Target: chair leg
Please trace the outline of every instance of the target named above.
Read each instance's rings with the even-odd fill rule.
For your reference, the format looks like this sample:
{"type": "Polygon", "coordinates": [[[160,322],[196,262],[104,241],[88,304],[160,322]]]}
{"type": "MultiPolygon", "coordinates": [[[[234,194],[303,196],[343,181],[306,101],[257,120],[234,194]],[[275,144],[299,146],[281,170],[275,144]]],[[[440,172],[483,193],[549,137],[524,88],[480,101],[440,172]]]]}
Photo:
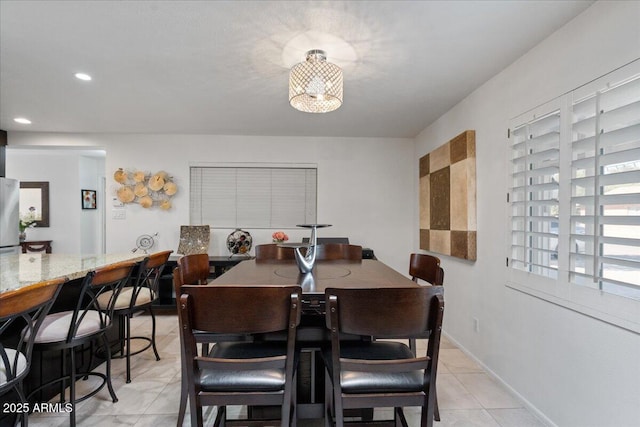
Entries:
{"type": "Polygon", "coordinates": [[[65,404],[65,399],[66,381],[65,377],[67,369],[66,366],[66,350],[62,348],[61,353],[61,369],[62,379],[60,383],[60,390],[61,402],[65,404]]]}
{"type": "Polygon", "coordinates": [[[73,347],[69,349],[70,355],[70,395],[69,400],[72,405],[72,408],[70,412],[70,427],[76,427],[76,416],[75,412],[76,396],[76,383],[75,385],[76,372],[75,347],[74,349],[73,347]]]}
{"type": "Polygon", "coordinates": [[[441,421],[439,411],[437,395],[435,388],[434,391],[435,399],[434,412],[434,419],[439,422],[441,421]]]}
{"type": "MultiPolygon", "coordinates": [[[[99,347],[97,350],[94,350],[94,344],[92,340],[89,345],[90,346],[90,350],[89,354],[90,358],[89,357],[89,362],[88,366],[93,366],[93,362],[94,354],[96,351],[99,351],[99,347]]],[[[83,377],[83,380],[88,380],[89,376],[88,374],[83,377]]]]}
{"type": "MultiPolygon", "coordinates": [[[[20,402],[27,402],[27,400],[22,389],[23,385],[21,381],[20,383],[16,385],[15,390],[17,395],[20,402]]],[[[28,427],[28,413],[27,413],[22,412],[19,416],[19,417],[21,421],[21,427],[28,427]]]]}
{"type": "Polygon", "coordinates": [[[180,336],[180,345],[181,355],[180,359],[181,363],[181,381],[180,402],[178,418],[177,423],[177,427],[182,427],[185,418],[187,401],[189,396],[187,374],[186,357],[183,342],[182,336],[180,336]]]}
{"type": "Polygon", "coordinates": [[[281,411],[281,427],[295,427],[295,417],[297,417],[295,410],[295,392],[296,376],[294,373],[292,381],[292,385],[285,385],[285,396],[290,396],[284,399],[282,404],[281,411]],[[288,387],[292,388],[289,393],[288,387]]]}
{"type": "Polygon", "coordinates": [[[344,427],[344,411],[341,398],[336,391],[336,389],[334,386],[333,401],[333,408],[335,416],[335,427],[344,427]]]}
{"type": "Polygon", "coordinates": [[[130,314],[124,315],[126,326],[126,352],[125,356],[126,360],[126,384],[131,382],[130,364],[131,348],[131,341],[130,318],[130,314]]]}
{"type": "Polygon", "coordinates": [[[155,314],[153,310],[152,306],[150,306],[149,309],[152,321],[152,330],[151,341],[153,350],[156,357],[156,361],[160,361],[160,357],[156,346],[156,321],[155,314]]]}
{"type": "Polygon", "coordinates": [[[111,380],[111,353],[109,344],[105,333],[103,332],[102,337],[106,350],[106,380],[109,391],[110,394],[114,403],[118,401],[118,399],[113,388],[111,380]]]}
{"type": "Polygon", "coordinates": [[[402,407],[397,407],[395,408],[394,409],[394,418],[396,427],[408,427],[408,424],[402,407]]]}
{"type": "Polygon", "coordinates": [[[194,427],[203,427],[203,416],[202,407],[198,398],[193,393],[189,393],[190,410],[191,426],[194,427]]]}
{"type": "MultiPolygon", "coordinates": [[[[181,427],[183,425],[184,419],[186,412],[186,408],[188,397],[188,386],[185,372],[183,367],[181,374],[181,383],[180,402],[178,418],[177,423],[177,427],[181,427]]],[[[184,355],[182,359],[184,360],[184,355]]]]}
{"type": "Polygon", "coordinates": [[[410,338],[409,341],[409,347],[412,352],[414,355],[414,357],[417,353],[417,348],[416,339],[412,338],[410,338]]]}
{"type": "Polygon", "coordinates": [[[333,394],[332,390],[331,379],[327,371],[325,369],[325,386],[324,407],[324,411],[325,427],[333,427],[333,410],[332,406],[333,394]]]}
{"type": "Polygon", "coordinates": [[[435,416],[434,412],[434,408],[435,404],[430,406],[429,401],[431,396],[425,396],[423,403],[423,406],[421,412],[421,427],[432,427],[435,416]]]}
{"type": "Polygon", "coordinates": [[[290,402],[292,410],[291,413],[291,418],[290,427],[297,427],[297,374],[294,370],[294,374],[292,384],[291,402],[290,402]]]}

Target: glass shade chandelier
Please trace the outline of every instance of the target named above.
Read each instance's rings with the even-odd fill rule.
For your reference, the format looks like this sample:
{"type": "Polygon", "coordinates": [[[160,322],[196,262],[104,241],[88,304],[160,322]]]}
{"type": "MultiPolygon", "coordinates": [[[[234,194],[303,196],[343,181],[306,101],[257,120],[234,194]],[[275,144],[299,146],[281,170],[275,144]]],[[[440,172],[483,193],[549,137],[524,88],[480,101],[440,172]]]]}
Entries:
{"type": "Polygon", "coordinates": [[[336,110],[342,105],[343,97],[343,74],[341,68],[326,61],[326,53],[321,50],[314,49],[307,52],[306,61],[295,65],[291,70],[289,81],[289,100],[292,107],[303,112],[316,113],[323,113],[336,110]]]}

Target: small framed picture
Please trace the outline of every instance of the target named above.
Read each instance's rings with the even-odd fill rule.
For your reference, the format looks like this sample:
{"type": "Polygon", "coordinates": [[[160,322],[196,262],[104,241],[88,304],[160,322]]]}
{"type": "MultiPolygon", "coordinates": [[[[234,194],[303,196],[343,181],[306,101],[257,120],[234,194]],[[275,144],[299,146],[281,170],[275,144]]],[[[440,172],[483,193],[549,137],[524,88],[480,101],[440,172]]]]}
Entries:
{"type": "Polygon", "coordinates": [[[96,191],[94,190],[87,190],[83,189],[82,191],[81,189],[82,201],[82,209],[96,209],[96,191]]]}

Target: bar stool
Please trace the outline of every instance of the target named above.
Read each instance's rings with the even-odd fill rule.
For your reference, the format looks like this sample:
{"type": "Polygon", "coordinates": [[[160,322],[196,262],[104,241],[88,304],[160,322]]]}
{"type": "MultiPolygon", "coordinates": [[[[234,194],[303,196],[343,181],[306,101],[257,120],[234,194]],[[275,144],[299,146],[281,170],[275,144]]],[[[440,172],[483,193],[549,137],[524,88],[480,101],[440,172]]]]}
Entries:
{"type": "MultiPolygon", "coordinates": [[[[66,278],[60,278],[34,284],[18,289],[2,293],[0,297],[0,396],[3,403],[11,402],[9,395],[13,391],[16,403],[15,420],[9,421],[9,425],[15,425],[20,418],[22,426],[28,426],[27,401],[24,395],[22,383],[31,366],[34,338],[54,302],[59,291],[66,278]]],[[[0,426],[8,424],[3,410],[0,414],[0,426]]]]}
{"type": "MultiPolygon", "coordinates": [[[[121,323],[120,343],[122,348],[120,356],[112,356],[112,358],[126,358],[126,382],[131,383],[130,357],[143,352],[151,347],[158,362],[160,357],[156,347],[155,337],[156,329],[156,320],[152,305],[159,297],[159,279],[170,255],[174,251],[168,250],[151,254],[138,264],[138,273],[133,285],[124,287],[117,297],[114,308],[114,315],[124,317],[125,323],[121,323]],[[151,337],[136,336],[132,338],[130,327],[131,318],[137,313],[143,312],[148,309],[152,320],[152,328],[151,337]],[[148,340],[148,344],[141,349],[131,352],[131,340],[148,340]]],[[[98,303],[101,308],[107,310],[114,291],[104,293],[98,297],[98,303]]]]}
{"type": "Polygon", "coordinates": [[[49,314],[45,318],[40,329],[37,333],[33,345],[40,351],[51,351],[60,350],[62,357],[62,376],[38,387],[32,392],[30,396],[44,388],[61,382],[61,401],[64,401],[65,385],[69,381],[69,400],[72,405],[70,413],[70,426],[75,427],[76,423],[75,406],[79,403],[98,393],[106,384],[114,403],[118,401],[111,382],[111,359],[110,348],[105,333],[112,323],[115,304],[120,291],[128,281],[135,263],[131,262],[122,262],[89,271],[82,282],[79,296],[74,310],[49,314]],[[76,372],[76,350],[100,338],[105,349],[106,369],[106,374],[91,371],[80,373],[76,372]],[[103,379],[100,385],[84,396],[77,398],[75,380],[81,377],[86,377],[90,375],[103,379]],[[106,308],[101,308],[98,303],[98,299],[104,292],[112,292],[106,308]],[[70,360],[70,369],[67,373],[66,360],[67,355],[70,360]]]}

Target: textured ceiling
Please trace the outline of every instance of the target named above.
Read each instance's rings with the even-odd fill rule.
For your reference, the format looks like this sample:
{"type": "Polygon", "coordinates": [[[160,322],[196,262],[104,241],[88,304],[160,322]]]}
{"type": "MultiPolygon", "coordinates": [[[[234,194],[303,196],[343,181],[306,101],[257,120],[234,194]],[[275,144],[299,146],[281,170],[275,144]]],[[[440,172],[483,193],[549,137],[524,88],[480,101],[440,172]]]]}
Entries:
{"type": "Polygon", "coordinates": [[[593,3],[586,1],[178,1],[1,1],[0,6],[0,129],[15,131],[153,133],[413,137],[497,72],[499,72],[593,3]],[[291,65],[302,60],[307,49],[326,49],[328,60],[344,67],[344,104],[339,110],[325,114],[300,113],[288,105],[288,71],[291,65]],[[72,76],[80,70],[94,76],[92,82],[82,82],[72,76]],[[20,115],[33,121],[28,127],[12,121],[20,115]]]}

